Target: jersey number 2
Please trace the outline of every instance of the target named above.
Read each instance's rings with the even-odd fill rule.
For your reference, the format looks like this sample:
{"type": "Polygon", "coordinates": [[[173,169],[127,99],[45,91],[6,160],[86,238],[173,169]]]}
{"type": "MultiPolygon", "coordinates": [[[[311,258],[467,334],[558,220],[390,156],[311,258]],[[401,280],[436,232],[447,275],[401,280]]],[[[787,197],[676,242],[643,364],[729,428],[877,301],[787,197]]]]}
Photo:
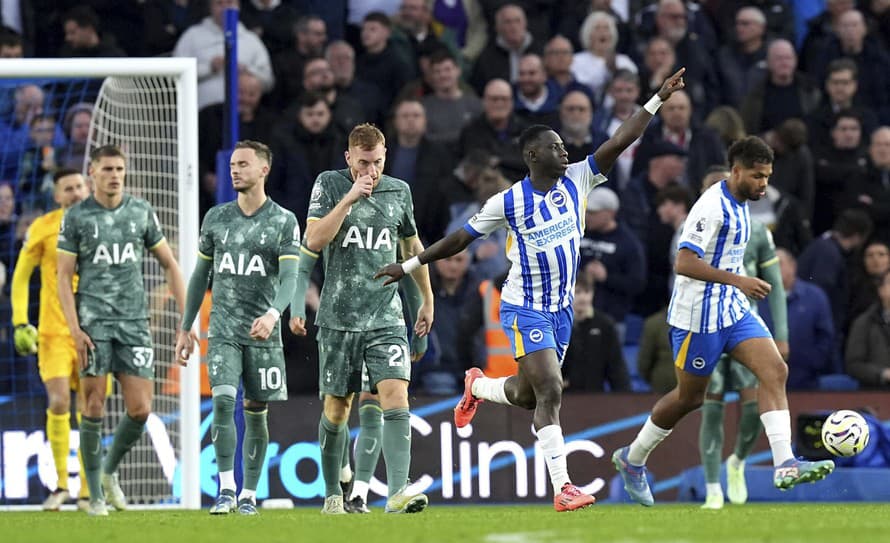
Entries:
{"type": "Polygon", "coordinates": [[[391,355],[389,359],[389,366],[393,367],[402,367],[409,362],[409,354],[406,346],[392,345],[388,347],[388,351],[391,355]]]}

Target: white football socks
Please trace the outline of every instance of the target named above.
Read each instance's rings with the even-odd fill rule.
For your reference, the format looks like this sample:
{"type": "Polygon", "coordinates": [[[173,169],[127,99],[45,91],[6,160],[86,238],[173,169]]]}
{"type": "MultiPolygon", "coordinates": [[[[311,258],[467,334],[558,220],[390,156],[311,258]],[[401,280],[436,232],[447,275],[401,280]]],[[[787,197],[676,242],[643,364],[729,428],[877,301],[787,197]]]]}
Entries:
{"type": "Polygon", "coordinates": [[[349,500],[351,500],[358,496],[363,500],[363,502],[367,503],[367,497],[369,490],[369,483],[364,481],[355,480],[353,483],[351,492],[349,496],[349,500]]]}
{"type": "Polygon", "coordinates": [[[554,494],[559,494],[565,484],[570,482],[567,472],[567,465],[565,453],[565,443],[560,425],[549,425],[537,430],[537,436],[549,473],[554,490],[554,494]]]}
{"type": "Polygon", "coordinates": [[[628,454],[628,462],[633,465],[641,466],[645,464],[651,452],[671,433],[672,429],[663,429],[653,423],[650,416],[645,423],[632,443],[630,444],[628,454]]]}
{"type": "Polygon", "coordinates": [[[790,412],[787,409],[765,412],[760,415],[761,420],[771,448],[774,466],[778,466],[790,459],[794,458],[793,452],[791,446],[791,425],[790,412]]]}
{"type": "Polygon", "coordinates": [[[234,475],[234,470],[230,470],[226,471],[219,472],[219,483],[220,493],[224,490],[228,490],[235,494],[236,490],[236,487],[234,475]]]}
{"type": "Polygon", "coordinates": [[[242,500],[247,499],[251,501],[252,503],[256,504],[256,490],[241,489],[242,490],[238,497],[239,502],[242,500]]]}
{"type": "Polygon", "coordinates": [[[507,405],[511,405],[507,399],[504,387],[506,380],[510,377],[493,378],[481,377],[473,381],[471,392],[475,397],[501,404],[507,405]]]}

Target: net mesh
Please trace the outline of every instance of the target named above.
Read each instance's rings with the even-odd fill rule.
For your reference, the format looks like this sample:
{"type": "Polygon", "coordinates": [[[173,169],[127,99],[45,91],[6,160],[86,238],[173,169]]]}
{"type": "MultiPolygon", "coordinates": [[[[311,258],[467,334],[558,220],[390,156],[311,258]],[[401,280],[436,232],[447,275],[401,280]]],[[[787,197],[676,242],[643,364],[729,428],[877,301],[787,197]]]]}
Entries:
{"type": "MultiPolygon", "coordinates": [[[[153,205],[173,252],[177,255],[178,225],[178,152],[176,91],[174,78],[166,77],[110,77],[105,79],[96,101],[87,151],[109,143],[119,146],[127,156],[126,186],[130,194],[146,199],[153,205]]],[[[121,485],[129,500],[138,503],[162,503],[174,501],[174,481],[180,441],[178,382],[178,373],[174,368],[173,348],[178,321],[175,302],[167,287],[162,268],[154,258],[145,258],[144,273],[150,308],[150,321],[155,352],[155,399],[145,435],[124,459],[120,469],[121,485]]],[[[117,387],[107,406],[108,413],[106,430],[113,431],[125,411],[123,400],[117,387]]]]}

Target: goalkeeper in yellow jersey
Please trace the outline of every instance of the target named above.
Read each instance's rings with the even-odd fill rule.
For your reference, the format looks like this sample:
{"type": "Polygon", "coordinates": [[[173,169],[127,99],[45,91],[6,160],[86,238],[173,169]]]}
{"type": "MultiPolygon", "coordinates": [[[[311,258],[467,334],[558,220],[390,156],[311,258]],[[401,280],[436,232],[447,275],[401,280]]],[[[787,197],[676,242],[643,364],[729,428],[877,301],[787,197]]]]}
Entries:
{"type": "MultiPolygon", "coordinates": [[[[88,191],[83,176],[75,169],[60,169],[54,175],[54,199],[62,207],[47,213],[35,220],[29,229],[14,272],[12,286],[12,302],[15,348],[20,355],[37,354],[40,376],[46,387],[48,403],[46,430],[58,476],[57,487],[43,503],[44,510],[56,511],[69,499],[68,482],[68,460],[70,452],[70,406],[71,390],[78,391],[78,356],[59,302],[57,287],[57,239],[64,210],[87,197],[88,191]],[[34,268],[40,266],[41,286],[39,304],[39,330],[30,324],[28,318],[29,284],[34,268]]],[[[78,507],[84,509],[89,505],[89,493],[81,463],[78,507]]],[[[80,419],[79,405],[76,416],[80,419]]]]}

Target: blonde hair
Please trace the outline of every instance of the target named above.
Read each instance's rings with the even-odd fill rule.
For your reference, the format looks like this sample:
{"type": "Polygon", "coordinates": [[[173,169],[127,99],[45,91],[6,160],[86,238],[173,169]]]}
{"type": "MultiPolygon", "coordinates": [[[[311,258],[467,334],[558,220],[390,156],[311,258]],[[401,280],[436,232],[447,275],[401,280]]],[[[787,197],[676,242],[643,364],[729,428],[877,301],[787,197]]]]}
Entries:
{"type": "Polygon", "coordinates": [[[365,150],[373,150],[378,144],[385,146],[385,137],[381,131],[375,126],[369,123],[363,123],[353,128],[348,137],[348,148],[359,148],[365,150]]]}

